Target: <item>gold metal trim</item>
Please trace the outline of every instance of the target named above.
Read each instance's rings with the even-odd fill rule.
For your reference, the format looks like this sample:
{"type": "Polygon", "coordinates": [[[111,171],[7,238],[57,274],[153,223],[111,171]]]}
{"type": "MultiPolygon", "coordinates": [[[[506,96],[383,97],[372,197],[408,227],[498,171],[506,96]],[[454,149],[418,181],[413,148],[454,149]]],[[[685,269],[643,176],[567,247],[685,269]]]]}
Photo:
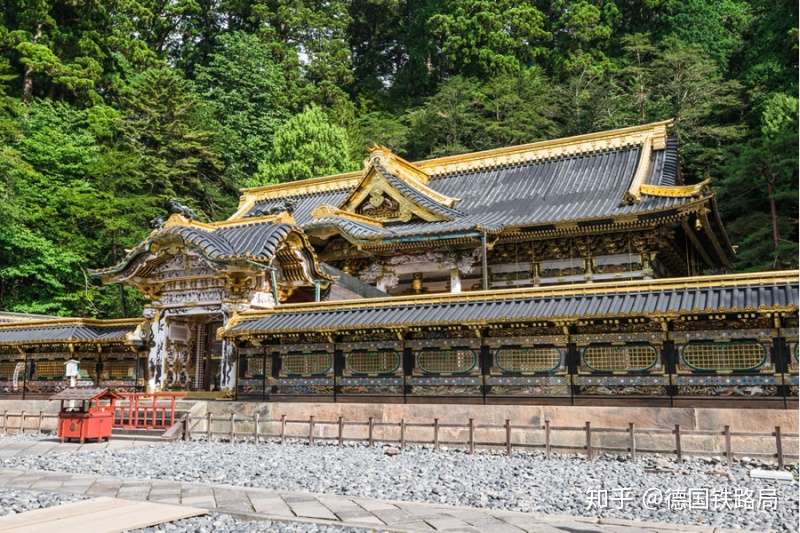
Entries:
{"type": "Polygon", "coordinates": [[[172,214],[165,223],[163,227],[166,228],[178,226],[187,227],[194,227],[213,232],[221,228],[241,226],[263,223],[282,224],[296,224],[296,222],[291,214],[287,212],[283,212],[275,215],[271,215],[255,217],[250,217],[243,219],[229,219],[215,222],[207,223],[189,219],[178,213],[172,214]]]}
{"type": "Polygon", "coordinates": [[[8,324],[0,324],[0,331],[4,330],[23,329],[33,327],[62,326],[101,326],[111,327],[116,326],[137,325],[142,322],[143,318],[108,319],[80,318],[70,317],[69,318],[49,319],[38,319],[8,324]]]}
{"type": "Polygon", "coordinates": [[[639,192],[645,195],[661,197],[692,197],[699,196],[707,192],[710,186],[711,179],[709,178],[699,183],[690,185],[674,186],[670,186],[646,184],[642,184],[639,192]]]}
{"type": "Polygon", "coordinates": [[[643,140],[638,163],[630,186],[628,190],[625,194],[624,201],[629,203],[640,202],[641,188],[650,172],[651,164],[651,155],[653,144],[653,140],[651,136],[647,136],[643,140]]]}
{"type": "Polygon", "coordinates": [[[328,204],[324,204],[315,208],[311,213],[313,218],[334,217],[344,218],[352,221],[377,227],[383,227],[383,221],[374,218],[343,210],[328,204]]]}

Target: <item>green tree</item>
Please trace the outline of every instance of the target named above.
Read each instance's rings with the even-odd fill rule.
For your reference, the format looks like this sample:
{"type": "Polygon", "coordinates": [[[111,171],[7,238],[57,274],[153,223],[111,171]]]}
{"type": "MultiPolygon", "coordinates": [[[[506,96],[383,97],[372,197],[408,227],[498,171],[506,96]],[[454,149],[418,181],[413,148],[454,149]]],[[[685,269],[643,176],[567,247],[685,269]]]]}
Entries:
{"type": "Polygon", "coordinates": [[[286,79],[279,65],[273,60],[270,48],[254,35],[241,32],[229,33],[218,36],[218,47],[210,56],[208,65],[198,65],[197,70],[197,84],[200,95],[206,103],[211,118],[219,124],[217,143],[224,162],[227,182],[240,185],[256,172],[259,162],[270,149],[275,129],[290,116],[295,89],[286,79]]]}
{"type": "Polygon", "coordinates": [[[481,0],[449,0],[444,3],[441,12],[431,17],[429,23],[433,33],[440,40],[442,53],[446,57],[450,72],[471,76],[492,75],[500,73],[517,73],[523,65],[528,65],[545,52],[543,42],[551,36],[544,28],[544,15],[533,2],[506,0],[495,1],[481,0]]]}
{"type": "Polygon", "coordinates": [[[198,98],[189,82],[173,69],[163,67],[148,69],[134,77],[123,93],[122,102],[123,119],[120,127],[127,150],[139,156],[141,162],[137,182],[146,188],[146,193],[162,201],[170,197],[180,197],[193,203],[209,216],[221,216],[231,205],[230,197],[233,193],[232,185],[224,182],[221,171],[222,167],[218,154],[214,148],[213,132],[206,128],[207,120],[198,98]]]}
{"type": "Polygon", "coordinates": [[[797,98],[783,93],[773,93],[763,106],[759,134],[740,146],[737,154],[725,167],[726,172],[721,182],[720,206],[732,238],[739,243],[737,267],[748,270],[755,270],[797,267],[798,250],[798,173],[796,148],[798,141],[797,98]]]}
{"type": "Polygon", "coordinates": [[[312,105],[290,119],[277,129],[273,141],[273,147],[268,157],[259,166],[258,172],[251,180],[249,185],[253,186],[290,181],[343,172],[357,167],[356,163],[349,158],[350,150],[347,133],[344,129],[331,123],[327,116],[319,107],[312,105]]]}
{"type": "Polygon", "coordinates": [[[514,74],[501,75],[482,83],[473,78],[454,77],[443,85],[438,93],[427,100],[424,105],[410,115],[410,130],[416,134],[409,142],[409,156],[415,158],[426,158],[525,143],[554,137],[559,130],[556,119],[558,113],[557,94],[553,91],[551,82],[540,69],[533,67],[514,74]]]}
{"type": "Polygon", "coordinates": [[[742,46],[745,32],[752,21],[751,8],[748,2],[741,0],[666,0],[665,5],[666,14],[664,26],[677,36],[681,41],[699,46],[703,51],[714,59],[722,68],[726,67],[732,55],[738,52],[742,46]]]}

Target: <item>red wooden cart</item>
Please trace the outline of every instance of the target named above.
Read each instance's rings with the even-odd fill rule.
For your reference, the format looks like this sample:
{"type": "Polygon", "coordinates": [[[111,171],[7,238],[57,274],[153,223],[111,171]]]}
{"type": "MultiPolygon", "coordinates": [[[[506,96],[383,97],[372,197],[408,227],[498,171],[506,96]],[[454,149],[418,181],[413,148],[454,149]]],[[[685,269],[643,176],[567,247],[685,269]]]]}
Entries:
{"type": "Polygon", "coordinates": [[[109,439],[111,435],[114,417],[115,401],[120,398],[119,394],[104,388],[68,388],[51,397],[50,400],[60,400],[61,404],[59,416],[58,432],[61,442],[72,439],[78,439],[82,444],[88,439],[109,439]]]}

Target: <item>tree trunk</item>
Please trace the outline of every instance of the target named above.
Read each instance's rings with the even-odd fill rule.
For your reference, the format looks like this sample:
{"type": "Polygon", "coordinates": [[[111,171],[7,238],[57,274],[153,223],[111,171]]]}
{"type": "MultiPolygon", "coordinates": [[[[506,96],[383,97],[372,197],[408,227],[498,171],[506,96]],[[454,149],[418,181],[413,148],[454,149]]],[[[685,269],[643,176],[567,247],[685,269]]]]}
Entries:
{"type": "MultiPolygon", "coordinates": [[[[29,65],[24,69],[22,97],[24,103],[28,103],[32,100],[33,92],[33,68],[29,65]]],[[[33,43],[37,43],[41,36],[42,32],[42,28],[41,24],[37,24],[36,32],[33,39],[33,43]]]]}
{"type": "Polygon", "coordinates": [[[770,206],[772,229],[772,237],[775,251],[777,251],[779,245],[780,239],[778,224],[777,208],[774,196],[774,181],[770,179],[767,181],[768,187],[768,195],[770,206]]]}

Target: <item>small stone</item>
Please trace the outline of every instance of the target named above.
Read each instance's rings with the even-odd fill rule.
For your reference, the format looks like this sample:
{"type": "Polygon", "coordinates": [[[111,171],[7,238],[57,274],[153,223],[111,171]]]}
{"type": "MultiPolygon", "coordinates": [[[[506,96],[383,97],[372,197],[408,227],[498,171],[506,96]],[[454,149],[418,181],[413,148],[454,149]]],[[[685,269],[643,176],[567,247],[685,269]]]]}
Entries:
{"type": "Polygon", "coordinates": [[[384,455],[392,457],[397,455],[400,454],[400,450],[398,448],[390,446],[391,447],[388,447],[384,448],[384,455]]]}
{"type": "Polygon", "coordinates": [[[792,481],[793,477],[791,473],[786,471],[770,470],[754,469],[750,471],[750,477],[757,479],[764,479],[780,481],[792,481]]]}

